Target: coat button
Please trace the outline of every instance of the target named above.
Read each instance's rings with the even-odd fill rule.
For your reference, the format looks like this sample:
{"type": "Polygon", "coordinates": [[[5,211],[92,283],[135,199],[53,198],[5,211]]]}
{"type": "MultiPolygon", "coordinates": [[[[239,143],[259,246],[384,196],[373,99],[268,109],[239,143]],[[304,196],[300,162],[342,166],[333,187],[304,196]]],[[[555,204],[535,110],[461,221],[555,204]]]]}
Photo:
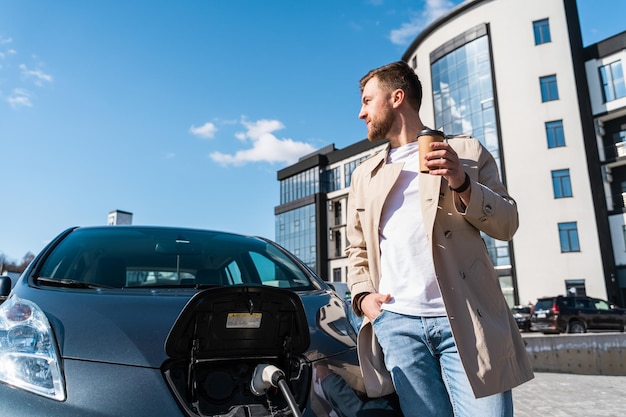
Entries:
{"type": "Polygon", "coordinates": [[[493,213],[493,208],[489,205],[485,205],[484,209],[484,213],[488,215],[492,215],[493,213]]]}

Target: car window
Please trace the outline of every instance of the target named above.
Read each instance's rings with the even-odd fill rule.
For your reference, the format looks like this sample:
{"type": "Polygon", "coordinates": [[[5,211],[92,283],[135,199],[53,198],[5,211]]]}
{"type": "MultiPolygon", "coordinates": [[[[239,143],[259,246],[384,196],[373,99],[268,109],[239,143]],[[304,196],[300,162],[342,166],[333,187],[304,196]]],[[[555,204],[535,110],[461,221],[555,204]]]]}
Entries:
{"type": "Polygon", "coordinates": [[[71,233],[47,254],[36,275],[61,282],[85,283],[99,286],[119,288],[124,287],[133,287],[220,286],[244,284],[251,285],[263,285],[295,289],[310,289],[314,286],[305,267],[271,242],[256,238],[225,233],[167,228],[152,228],[109,226],[110,227],[77,229],[71,233]]]}
{"type": "Polygon", "coordinates": [[[243,283],[242,273],[237,264],[234,260],[226,267],[226,271],[229,282],[228,283],[232,285],[241,284],[243,283]]]}
{"type": "Polygon", "coordinates": [[[590,300],[586,299],[578,299],[576,300],[575,301],[575,308],[586,309],[592,309],[590,300]]]}
{"type": "Polygon", "coordinates": [[[544,300],[539,300],[535,305],[535,311],[544,310],[550,310],[552,307],[553,303],[552,299],[546,299],[544,300]]]}
{"type": "Polygon", "coordinates": [[[594,299],[593,301],[596,309],[601,310],[611,310],[610,305],[605,301],[597,299],[594,299]]]}

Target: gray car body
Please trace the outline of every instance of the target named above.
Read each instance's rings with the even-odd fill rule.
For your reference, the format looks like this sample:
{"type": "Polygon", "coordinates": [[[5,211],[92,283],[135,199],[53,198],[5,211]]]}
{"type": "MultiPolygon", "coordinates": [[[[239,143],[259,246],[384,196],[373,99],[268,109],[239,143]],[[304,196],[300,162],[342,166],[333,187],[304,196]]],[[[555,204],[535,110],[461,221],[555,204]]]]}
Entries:
{"type": "MultiPolygon", "coordinates": [[[[86,289],[64,288],[36,285],[31,275],[38,263],[54,245],[53,241],[31,264],[14,286],[12,293],[37,304],[43,311],[51,324],[58,346],[64,371],[67,399],[60,402],[0,383],[0,402],[3,416],[79,416],[83,417],[158,416],[180,416],[184,415],[164,379],[161,368],[169,358],[165,350],[165,341],[180,312],[198,290],[192,288],[158,289],[86,289]]],[[[311,337],[310,352],[315,352],[317,359],[332,357],[334,361],[358,367],[354,343],[345,344],[345,338],[332,336],[321,330],[318,321],[319,311],[326,305],[344,302],[320,279],[311,275],[317,289],[297,292],[305,308],[311,337]]],[[[304,415],[315,416],[309,399],[304,415]]]]}

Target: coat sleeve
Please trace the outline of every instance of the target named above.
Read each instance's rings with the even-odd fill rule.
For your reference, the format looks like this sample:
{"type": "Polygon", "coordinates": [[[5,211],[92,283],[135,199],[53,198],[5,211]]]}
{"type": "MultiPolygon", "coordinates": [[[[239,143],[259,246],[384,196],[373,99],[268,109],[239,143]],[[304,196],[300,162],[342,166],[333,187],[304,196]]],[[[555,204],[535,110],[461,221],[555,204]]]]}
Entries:
{"type": "MultiPolygon", "coordinates": [[[[348,197],[347,208],[347,215],[346,236],[348,240],[348,245],[345,250],[348,257],[348,274],[347,279],[353,300],[356,299],[359,294],[376,292],[371,278],[368,258],[367,245],[360,218],[359,213],[364,210],[361,195],[363,189],[361,184],[362,180],[361,169],[357,168],[353,173],[348,197]]],[[[362,313],[356,309],[356,305],[352,303],[356,313],[360,315],[362,313]]]]}
{"type": "Polygon", "coordinates": [[[511,240],[519,225],[517,206],[513,198],[509,195],[500,178],[497,164],[490,152],[476,139],[462,139],[459,155],[466,171],[469,175],[471,180],[471,195],[469,204],[462,214],[467,221],[479,230],[496,239],[504,241],[511,240]],[[464,160],[463,155],[468,152],[478,157],[464,160]]]}

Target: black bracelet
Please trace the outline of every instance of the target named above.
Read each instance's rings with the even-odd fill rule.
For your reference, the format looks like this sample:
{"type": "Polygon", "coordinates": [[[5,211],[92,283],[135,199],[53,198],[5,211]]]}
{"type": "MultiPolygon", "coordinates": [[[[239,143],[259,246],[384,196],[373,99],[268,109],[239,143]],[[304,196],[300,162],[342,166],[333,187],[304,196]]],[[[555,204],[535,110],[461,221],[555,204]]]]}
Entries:
{"type": "Polygon", "coordinates": [[[457,188],[456,188],[449,187],[451,190],[457,193],[462,193],[467,190],[470,186],[471,183],[469,175],[466,172],[465,174],[465,178],[463,184],[457,188]]]}
{"type": "Polygon", "coordinates": [[[371,293],[366,292],[357,294],[353,302],[356,308],[356,310],[361,316],[363,313],[361,306],[362,300],[368,295],[371,293]]]}

